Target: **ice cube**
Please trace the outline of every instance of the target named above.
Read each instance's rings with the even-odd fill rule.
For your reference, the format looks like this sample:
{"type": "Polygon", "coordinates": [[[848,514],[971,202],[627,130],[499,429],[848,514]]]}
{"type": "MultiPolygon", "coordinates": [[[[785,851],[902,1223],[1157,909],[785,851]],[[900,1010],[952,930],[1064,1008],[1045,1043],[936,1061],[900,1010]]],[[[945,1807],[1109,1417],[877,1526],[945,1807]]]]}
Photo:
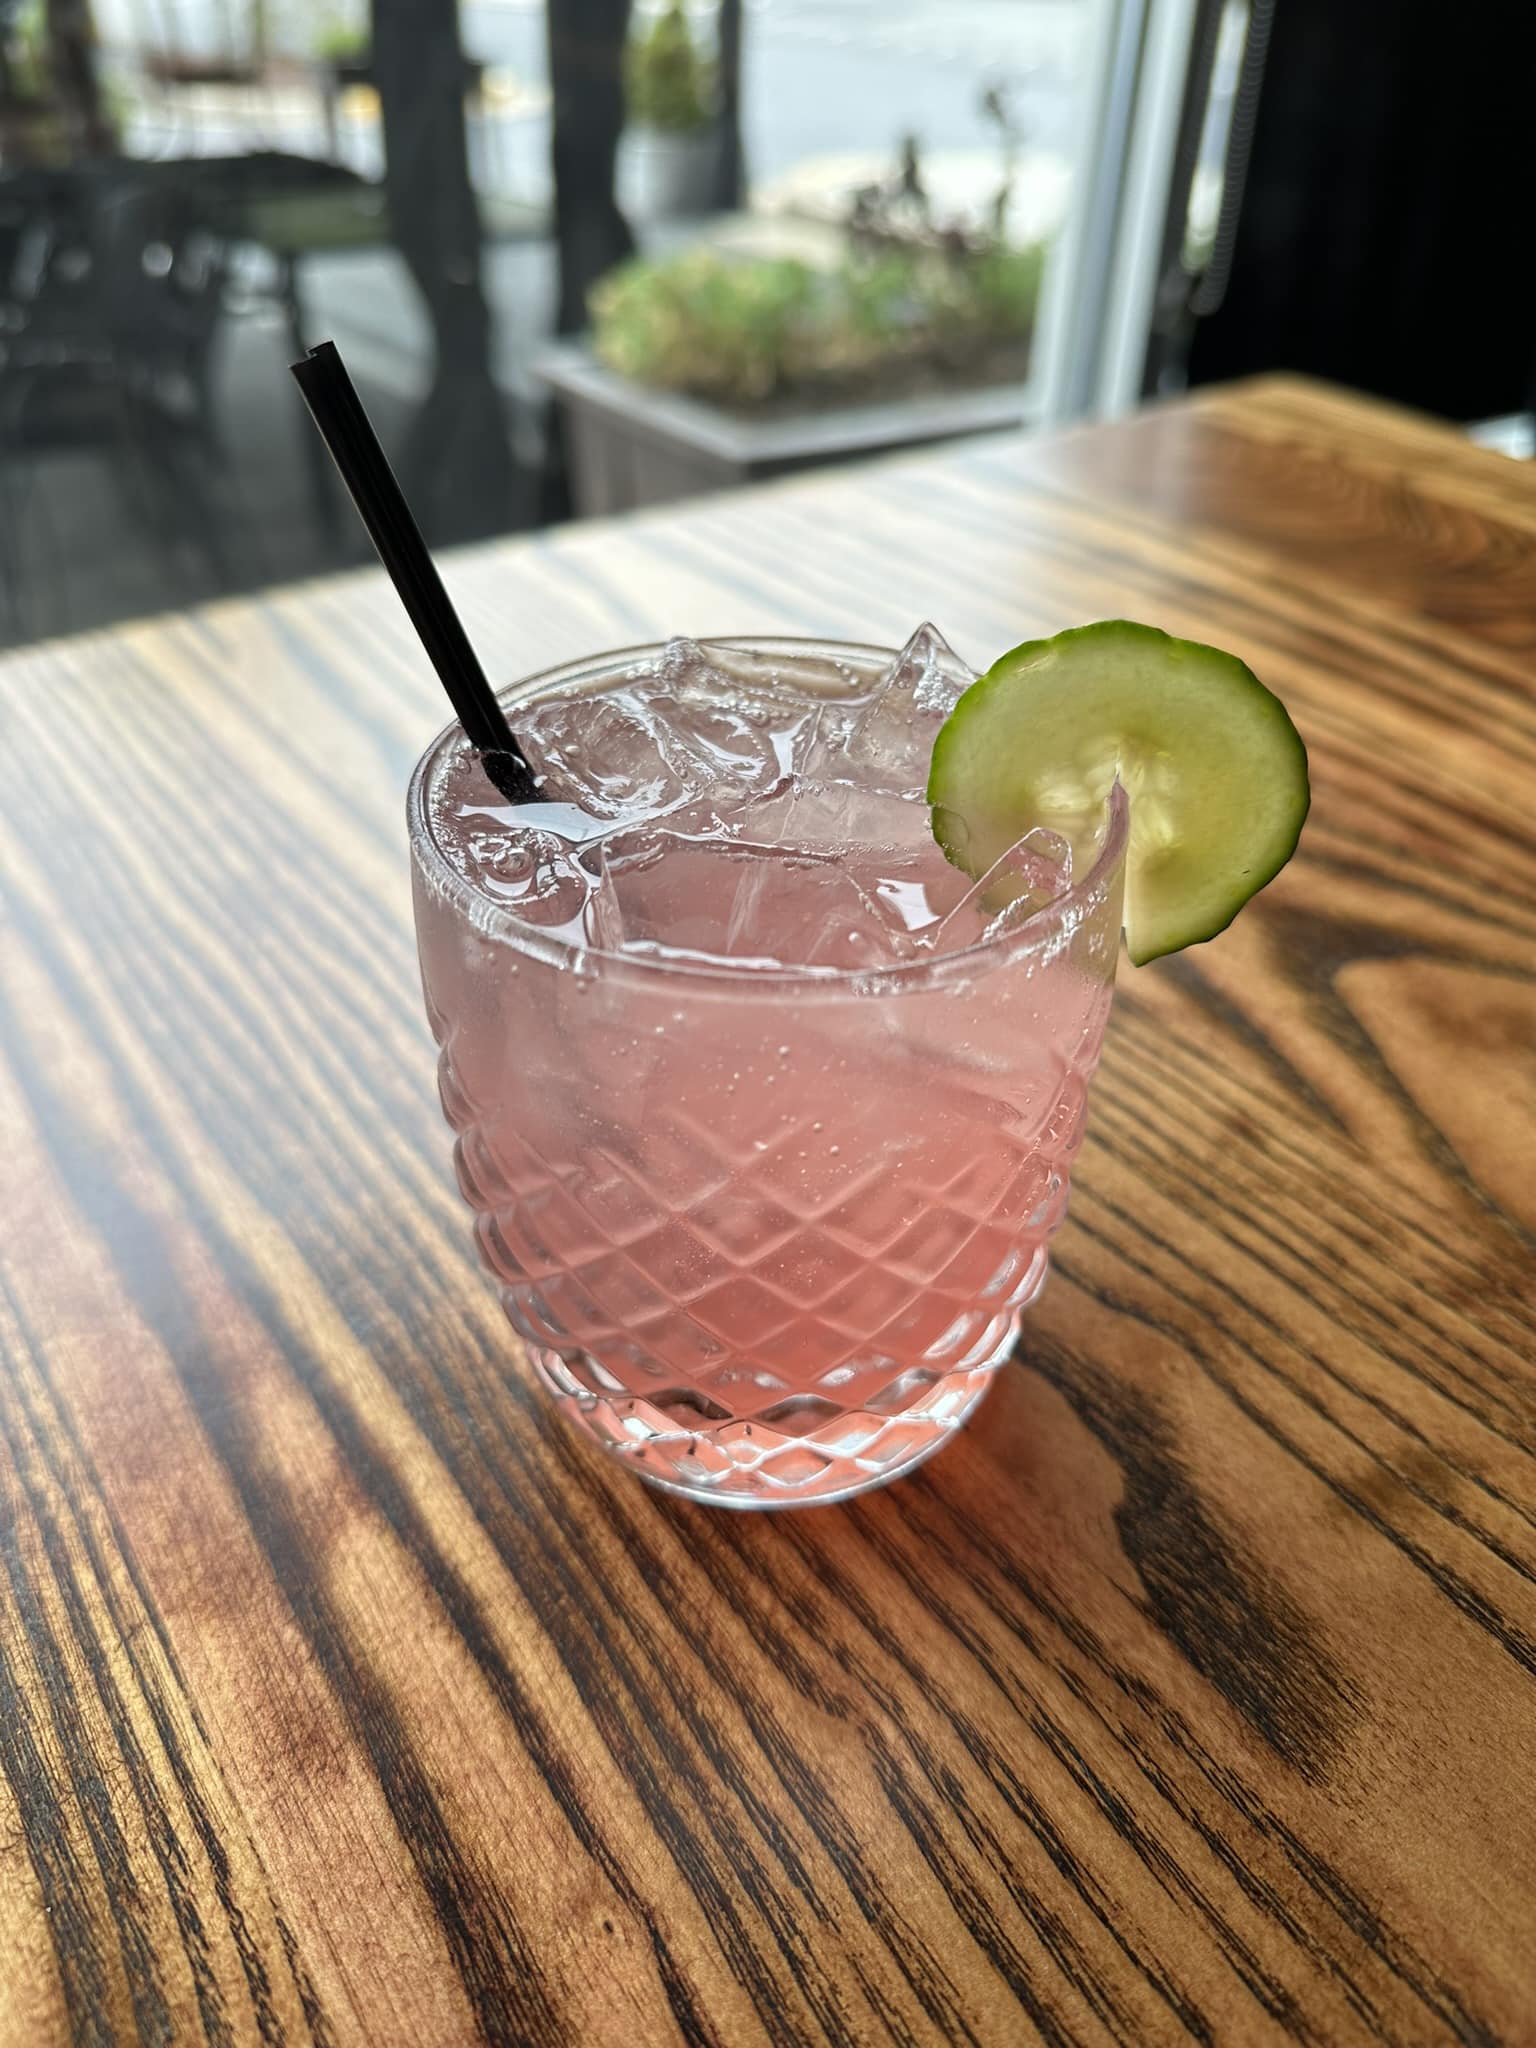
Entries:
{"type": "Polygon", "coordinates": [[[534,707],[517,719],[519,740],[540,782],[540,796],[576,804],[599,820],[655,815],[685,800],[691,792],[685,774],[667,750],[664,720],[636,686],[620,692],[569,698],[534,707]]]}
{"type": "Polygon", "coordinates": [[[807,644],[796,644],[791,664],[783,651],[770,644],[754,648],[716,640],[704,643],[676,639],[668,645],[657,668],[663,675],[695,672],[701,664],[710,671],[709,690],[779,706],[789,702],[809,709],[827,699],[861,695],[869,686],[867,680],[861,687],[857,670],[834,651],[818,653],[807,644]]]}
{"type": "Polygon", "coordinates": [[[811,851],[843,851],[853,846],[909,847],[931,837],[929,809],[920,802],[850,781],[818,781],[797,777],[788,787],[772,792],[738,813],[732,821],[740,827],[739,835],[759,843],[792,845],[811,851]]]}
{"type": "Polygon", "coordinates": [[[618,953],[623,950],[627,933],[624,914],[615,888],[603,862],[601,847],[590,851],[587,857],[598,869],[590,885],[583,912],[583,937],[587,946],[602,952],[618,953]]]}
{"type": "Polygon", "coordinates": [[[759,678],[762,657],[723,647],[707,649],[694,641],[676,638],[667,643],[658,663],[655,683],[643,686],[644,700],[663,726],[669,756],[692,793],[755,798],[783,785],[791,771],[800,739],[814,721],[816,703],[802,694],[775,689],[776,671],[761,672],[761,688],[743,678],[759,678]]]}
{"type": "Polygon", "coordinates": [[[776,721],[766,709],[760,717],[751,707],[724,703],[711,704],[679,698],[669,692],[649,695],[646,707],[661,725],[668,758],[691,797],[710,795],[721,801],[739,801],[772,792],[787,783],[793,756],[793,732],[808,714],[794,714],[786,727],[781,713],[776,721]]]}
{"type": "Polygon", "coordinates": [[[919,798],[905,797],[852,782],[811,783],[801,781],[788,792],[757,805],[742,816],[743,837],[835,855],[877,905],[884,923],[899,934],[932,926],[966,885],[933,841],[931,809],[919,798]]]}
{"type": "Polygon", "coordinates": [[[427,797],[432,836],[454,868],[466,876],[471,871],[465,836],[495,816],[506,802],[487,778],[477,755],[467,742],[452,745],[439,776],[429,784],[427,797]]]}
{"type": "Polygon", "coordinates": [[[873,686],[868,675],[830,651],[822,656],[807,648],[796,648],[791,669],[783,653],[771,648],[742,648],[723,642],[700,643],[674,639],[665,649],[657,670],[682,701],[727,709],[770,737],[775,763],[781,771],[815,775],[817,762],[831,762],[873,686]]]}
{"type": "MultiPolygon", "coordinates": [[[[721,817],[721,806],[709,800],[682,805],[666,814],[665,827],[647,822],[611,831],[599,843],[585,848],[583,858],[592,875],[592,893],[585,912],[588,943],[605,951],[620,951],[631,936],[650,945],[664,936],[648,927],[652,912],[666,914],[665,896],[640,879],[667,851],[717,842],[739,832],[740,826],[721,817]],[[633,932],[625,903],[632,903],[635,913],[633,932]]],[[[677,867],[674,878],[681,890],[700,869],[677,867]]]]}
{"type": "Polygon", "coordinates": [[[813,780],[832,780],[848,774],[846,755],[847,742],[868,700],[862,698],[827,701],[818,706],[811,724],[797,749],[795,765],[798,774],[813,780]]]}
{"type": "Polygon", "coordinates": [[[1035,827],[1009,848],[980,880],[971,885],[934,925],[916,935],[922,945],[935,951],[948,952],[1005,935],[1066,892],[1072,883],[1072,852],[1067,840],[1049,828],[1035,827]]]}
{"type": "Polygon", "coordinates": [[[722,804],[746,801],[785,785],[800,736],[815,718],[815,705],[801,696],[778,698],[747,688],[695,642],[674,639],[655,662],[633,672],[620,689],[535,706],[519,720],[519,736],[541,783],[541,794],[575,804],[600,821],[656,817],[688,802],[711,798],[722,804]]]}
{"type": "Polygon", "coordinates": [[[683,958],[834,969],[888,966],[913,955],[912,942],[836,856],[721,836],[690,837],[655,824],[612,835],[599,849],[606,930],[620,932],[624,950],[683,958]]]}
{"type": "Polygon", "coordinates": [[[840,971],[874,970],[899,964],[914,957],[915,949],[904,928],[888,916],[883,908],[851,875],[840,873],[835,887],[829,882],[818,898],[815,915],[806,917],[799,926],[795,952],[796,965],[840,971]]]}
{"type": "Polygon", "coordinates": [[[509,830],[491,828],[468,832],[463,840],[469,876],[489,895],[507,906],[521,922],[547,929],[568,928],[570,936],[581,937],[583,913],[591,887],[589,878],[559,835],[524,828],[509,830]]]}
{"type": "Polygon", "coordinates": [[[865,701],[857,707],[840,739],[826,727],[818,736],[817,772],[851,777],[869,785],[903,793],[918,793],[925,789],[933,743],[941,724],[975,676],[930,623],[919,627],[865,701]]]}

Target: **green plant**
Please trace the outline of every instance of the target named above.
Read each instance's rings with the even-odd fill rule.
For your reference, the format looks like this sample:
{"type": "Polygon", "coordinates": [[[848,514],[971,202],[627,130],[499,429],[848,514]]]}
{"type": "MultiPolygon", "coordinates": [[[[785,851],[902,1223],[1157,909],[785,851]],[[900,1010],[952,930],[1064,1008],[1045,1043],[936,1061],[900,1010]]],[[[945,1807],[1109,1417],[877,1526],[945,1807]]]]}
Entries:
{"type": "Polygon", "coordinates": [[[367,18],[350,18],[338,13],[331,13],[324,19],[313,37],[312,50],[316,59],[333,64],[343,64],[366,57],[371,46],[371,35],[367,18]]]}
{"type": "Polygon", "coordinates": [[[1030,330],[1038,303],[1047,252],[1044,243],[1018,247],[993,245],[956,261],[951,270],[953,289],[933,300],[932,311],[934,319],[953,323],[963,334],[999,340],[1030,330]]]}
{"type": "Polygon", "coordinates": [[[630,118],[638,124],[673,133],[686,133],[709,125],[715,110],[715,67],[699,48],[680,0],[673,0],[648,28],[633,35],[626,53],[625,76],[627,106],[630,118]]]}
{"type": "Polygon", "coordinates": [[[43,0],[24,0],[24,4],[11,11],[7,27],[6,55],[12,89],[21,99],[46,100],[50,89],[50,62],[46,8],[43,0]]]}
{"type": "Polygon", "coordinates": [[[867,386],[871,381],[949,370],[963,372],[1010,347],[1022,351],[1031,329],[1044,261],[1044,249],[991,246],[985,249],[884,248],[872,254],[852,254],[831,271],[786,259],[735,259],[698,247],[657,260],[634,259],[609,274],[591,295],[594,349],[607,366],[641,383],[743,405],[818,389],[867,386]]]}
{"type": "Polygon", "coordinates": [[[694,249],[655,262],[637,258],[612,272],[591,293],[595,345],[601,358],[620,373],[665,388],[690,390],[747,402],[767,397],[779,386],[794,355],[796,331],[806,319],[816,294],[816,275],[804,264],[790,260],[729,263],[710,251],[694,249]]]}

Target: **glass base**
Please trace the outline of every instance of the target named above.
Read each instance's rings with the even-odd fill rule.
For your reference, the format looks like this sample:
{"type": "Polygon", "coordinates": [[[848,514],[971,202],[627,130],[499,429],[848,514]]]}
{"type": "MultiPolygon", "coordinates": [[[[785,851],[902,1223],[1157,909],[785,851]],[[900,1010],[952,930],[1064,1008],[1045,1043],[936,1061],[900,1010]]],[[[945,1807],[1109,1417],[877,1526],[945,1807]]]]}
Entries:
{"type": "Polygon", "coordinates": [[[817,1394],[777,1406],[772,1426],[759,1417],[688,1425],[685,1404],[675,1398],[664,1408],[642,1397],[598,1394],[558,1352],[529,1346],[539,1380],[567,1420],[650,1485],[690,1500],[737,1508],[778,1508],[843,1501],[890,1482],[915,1468],[953,1438],[981,1402],[1015,1343],[1021,1316],[1016,1308],[1000,1317],[979,1346],[980,1362],[943,1375],[914,1370],[884,1390],[876,1403],[845,1412],[817,1394]]]}

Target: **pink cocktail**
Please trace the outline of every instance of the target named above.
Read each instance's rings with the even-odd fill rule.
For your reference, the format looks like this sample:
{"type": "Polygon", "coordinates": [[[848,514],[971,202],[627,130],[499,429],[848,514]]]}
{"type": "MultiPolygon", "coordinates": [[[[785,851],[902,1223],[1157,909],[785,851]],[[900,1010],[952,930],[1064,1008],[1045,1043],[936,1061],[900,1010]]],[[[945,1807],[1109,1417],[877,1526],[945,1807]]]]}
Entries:
{"type": "Polygon", "coordinates": [[[543,1384],[570,1420],[656,1485],[729,1505],[774,1505],[841,1498],[909,1470],[963,1424],[1011,1351],[1021,1310],[1042,1285],[1109,1008],[1119,935],[1126,820],[1119,791],[1076,853],[1048,834],[1031,834],[978,885],[939,853],[921,791],[931,737],[970,674],[926,631],[898,656],[870,648],[767,641],[633,650],[534,678],[504,700],[551,801],[514,810],[494,791],[455,729],[429,749],[411,785],[410,817],[423,978],[459,1171],[482,1249],[543,1384]]]}

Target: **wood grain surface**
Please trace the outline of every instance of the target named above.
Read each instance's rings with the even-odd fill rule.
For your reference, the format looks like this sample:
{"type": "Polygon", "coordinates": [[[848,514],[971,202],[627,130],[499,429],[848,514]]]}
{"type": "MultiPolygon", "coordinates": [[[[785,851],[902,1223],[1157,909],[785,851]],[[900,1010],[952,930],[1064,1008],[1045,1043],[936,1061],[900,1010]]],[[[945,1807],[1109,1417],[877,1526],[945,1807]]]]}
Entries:
{"type": "Polygon", "coordinates": [[[541,1413],[453,1192],[409,925],[402,787],[443,711],[382,580],[363,574],[41,648],[0,663],[0,2032],[4,2048],[132,2042],[790,2048],[803,2044],[1536,2044],[1536,474],[1417,422],[1292,382],[1259,384],[1054,442],[989,444],[459,555],[448,573],[493,670],[504,675],[668,631],[798,631],[897,640],[928,614],[976,661],[1029,634],[1121,612],[1236,648],[1288,699],[1312,751],[1316,801],[1298,859],[1218,942],[1124,978],[1054,1275],[1011,1370],[963,1439],[914,1478],[848,1507],[744,1518],[667,1501],[606,1466],[541,1413]]]}

